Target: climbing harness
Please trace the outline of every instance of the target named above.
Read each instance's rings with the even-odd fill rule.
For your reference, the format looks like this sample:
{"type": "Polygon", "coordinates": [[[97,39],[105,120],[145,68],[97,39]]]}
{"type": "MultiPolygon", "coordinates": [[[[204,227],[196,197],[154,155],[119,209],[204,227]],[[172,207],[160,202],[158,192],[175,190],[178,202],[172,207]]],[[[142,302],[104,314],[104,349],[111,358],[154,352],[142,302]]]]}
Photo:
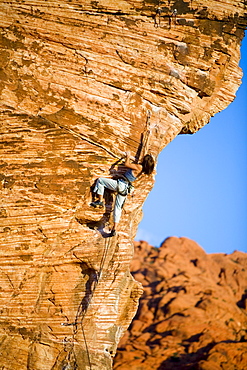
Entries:
{"type": "Polygon", "coordinates": [[[128,192],[128,185],[127,181],[122,178],[118,178],[120,179],[117,179],[118,187],[117,193],[121,195],[122,196],[127,196],[128,192]],[[124,182],[125,184],[125,189],[122,191],[120,191],[120,182],[124,182]]]}
{"type": "Polygon", "coordinates": [[[134,189],[134,187],[132,183],[123,175],[122,175],[117,179],[118,185],[118,194],[122,195],[123,196],[127,196],[129,194],[133,193],[134,189]],[[126,186],[125,187],[124,191],[120,191],[119,188],[120,188],[119,183],[120,182],[124,182],[126,186]]]}

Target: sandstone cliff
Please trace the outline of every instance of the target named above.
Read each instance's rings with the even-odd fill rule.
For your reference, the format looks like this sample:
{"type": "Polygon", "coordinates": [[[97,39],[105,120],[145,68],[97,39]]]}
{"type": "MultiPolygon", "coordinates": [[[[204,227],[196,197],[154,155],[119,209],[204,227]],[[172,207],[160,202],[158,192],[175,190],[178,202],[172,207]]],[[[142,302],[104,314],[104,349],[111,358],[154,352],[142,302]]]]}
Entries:
{"type": "Polygon", "coordinates": [[[172,237],[167,239],[162,245],[160,249],[152,247],[145,242],[135,243],[135,255],[131,265],[131,270],[134,276],[144,286],[144,293],[140,301],[139,309],[129,329],[120,342],[113,369],[122,370],[183,370],[187,369],[208,370],[232,369],[243,370],[247,368],[247,254],[236,251],[230,255],[218,254],[207,255],[199,245],[189,239],[172,237]]]}
{"type": "Polygon", "coordinates": [[[118,169],[116,162],[127,148],[136,156],[146,142],[145,152],[152,152],[155,157],[179,133],[193,133],[207,123],[212,115],[223,109],[233,100],[241,79],[241,72],[238,66],[240,54],[239,49],[246,21],[245,0],[190,1],[114,0],[91,1],[87,0],[1,0],[0,5],[0,114],[1,124],[0,189],[1,193],[0,218],[1,247],[0,274],[0,347],[1,351],[0,366],[4,370],[95,369],[110,369],[117,342],[127,328],[136,311],[142,288],[130,275],[129,266],[133,252],[132,240],[141,217],[141,207],[153,184],[154,178],[146,182],[137,182],[135,194],[126,201],[118,235],[110,239],[106,237],[108,224],[111,220],[112,194],[107,195],[105,213],[90,210],[91,187],[97,177],[111,173],[118,169]]]}

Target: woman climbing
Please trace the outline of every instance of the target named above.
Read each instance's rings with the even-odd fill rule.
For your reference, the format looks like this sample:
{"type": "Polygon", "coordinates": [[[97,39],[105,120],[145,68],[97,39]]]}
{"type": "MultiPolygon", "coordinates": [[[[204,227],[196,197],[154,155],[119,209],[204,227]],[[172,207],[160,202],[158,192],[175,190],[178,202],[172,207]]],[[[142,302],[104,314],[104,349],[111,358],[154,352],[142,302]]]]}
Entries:
{"type": "Polygon", "coordinates": [[[95,208],[101,208],[104,206],[103,202],[104,188],[117,192],[114,208],[113,215],[114,224],[110,234],[110,236],[116,235],[116,231],[120,218],[122,210],[123,205],[130,188],[133,182],[143,174],[149,175],[153,172],[154,166],[154,160],[152,156],[148,154],[144,156],[141,162],[134,163],[136,162],[131,163],[130,154],[129,152],[126,152],[126,156],[124,164],[128,169],[123,175],[120,175],[118,179],[100,178],[97,181],[95,186],[94,191],[98,196],[98,199],[90,204],[95,208]]]}

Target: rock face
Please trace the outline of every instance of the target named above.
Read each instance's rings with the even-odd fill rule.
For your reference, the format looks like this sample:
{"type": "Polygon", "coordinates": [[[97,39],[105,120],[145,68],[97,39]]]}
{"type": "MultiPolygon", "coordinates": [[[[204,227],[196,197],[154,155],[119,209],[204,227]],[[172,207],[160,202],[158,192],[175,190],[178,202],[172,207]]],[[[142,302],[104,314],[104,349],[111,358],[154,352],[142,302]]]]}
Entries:
{"type": "Polygon", "coordinates": [[[131,264],[131,268],[134,278],[143,284],[144,290],[137,313],[129,329],[121,340],[114,364],[114,369],[121,370],[148,370],[152,369],[163,370],[185,369],[212,370],[229,369],[242,370],[247,368],[247,254],[236,251],[230,255],[218,254],[207,255],[198,244],[188,239],[171,237],[164,242],[160,249],[152,247],[145,242],[135,243],[135,256],[131,264]]]}
{"type": "Polygon", "coordinates": [[[112,194],[106,194],[106,210],[97,213],[90,208],[91,188],[96,179],[122,169],[116,162],[127,148],[134,155],[149,151],[157,158],[159,152],[179,133],[193,133],[207,123],[212,115],[223,109],[233,100],[241,79],[241,72],[238,66],[240,54],[239,49],[246,22],[245,0],[219,1],[160,1],[147,0],[58,0],[0,0],[0,109],[1,131],[0,162],[0,231],[1,235],[0,264],[0,367],[5,370],[110,369],[118,341],[129,325],[136,311],[142,288],[130,275],[129,266],[133,253],[132,241],[141,217],[141,207],[153,184],[153,178],[137,182],[135,195],[126,199],[118,235],[111,239],[106,237],[108,224],[111,220],[112,194]]]}

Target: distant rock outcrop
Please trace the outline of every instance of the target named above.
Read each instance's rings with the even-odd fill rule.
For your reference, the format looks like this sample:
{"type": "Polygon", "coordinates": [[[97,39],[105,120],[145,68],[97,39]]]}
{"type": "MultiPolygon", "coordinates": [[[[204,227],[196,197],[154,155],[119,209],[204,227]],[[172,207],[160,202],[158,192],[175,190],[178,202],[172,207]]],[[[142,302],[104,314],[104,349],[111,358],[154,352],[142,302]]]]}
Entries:
{"type": "Polygon", "coordinates": [[[138,157],[141,151],[151,153],[156,159],[162,149],[180,133],[194,133],[209,122],[210,118],[231,103],[241,82],[240,47],[246,25],[246,0],[29,0],[0,0],[0,7],[0,252],[0,369],[9,370],[107,370],[111,369],[117,344],[136,312],[142,287],[130,274],[129,267],[133,252],[133,239],[142,215],[142,206],[154,183],[154,177],[136,180],[135,194],[126,200],[117,236],[108,239],[112,218],[112,194],[106,193],[106,208],[94,211],[89,205],[92,200],[92,186],[98,177],[112,175],[123,170],[120,159],[126,150],[138,157]]]}
{"type": "Polygon", "coordinates": [[[207,255],[200,246],[193,241],[185,238],[172,237],[165,240],[160,249],[152,247],[145,242],[136,242],[134,259],[131,265],[131,271],[136,280],[142,283],[144,290],[137,313],[128,330],[120,342],[113,369],[120,370],[214,370],[229,369],[242,370],[247,369],[247,254],[236,251],[229,255],[223,254],[213,254],[207,255]]]}

